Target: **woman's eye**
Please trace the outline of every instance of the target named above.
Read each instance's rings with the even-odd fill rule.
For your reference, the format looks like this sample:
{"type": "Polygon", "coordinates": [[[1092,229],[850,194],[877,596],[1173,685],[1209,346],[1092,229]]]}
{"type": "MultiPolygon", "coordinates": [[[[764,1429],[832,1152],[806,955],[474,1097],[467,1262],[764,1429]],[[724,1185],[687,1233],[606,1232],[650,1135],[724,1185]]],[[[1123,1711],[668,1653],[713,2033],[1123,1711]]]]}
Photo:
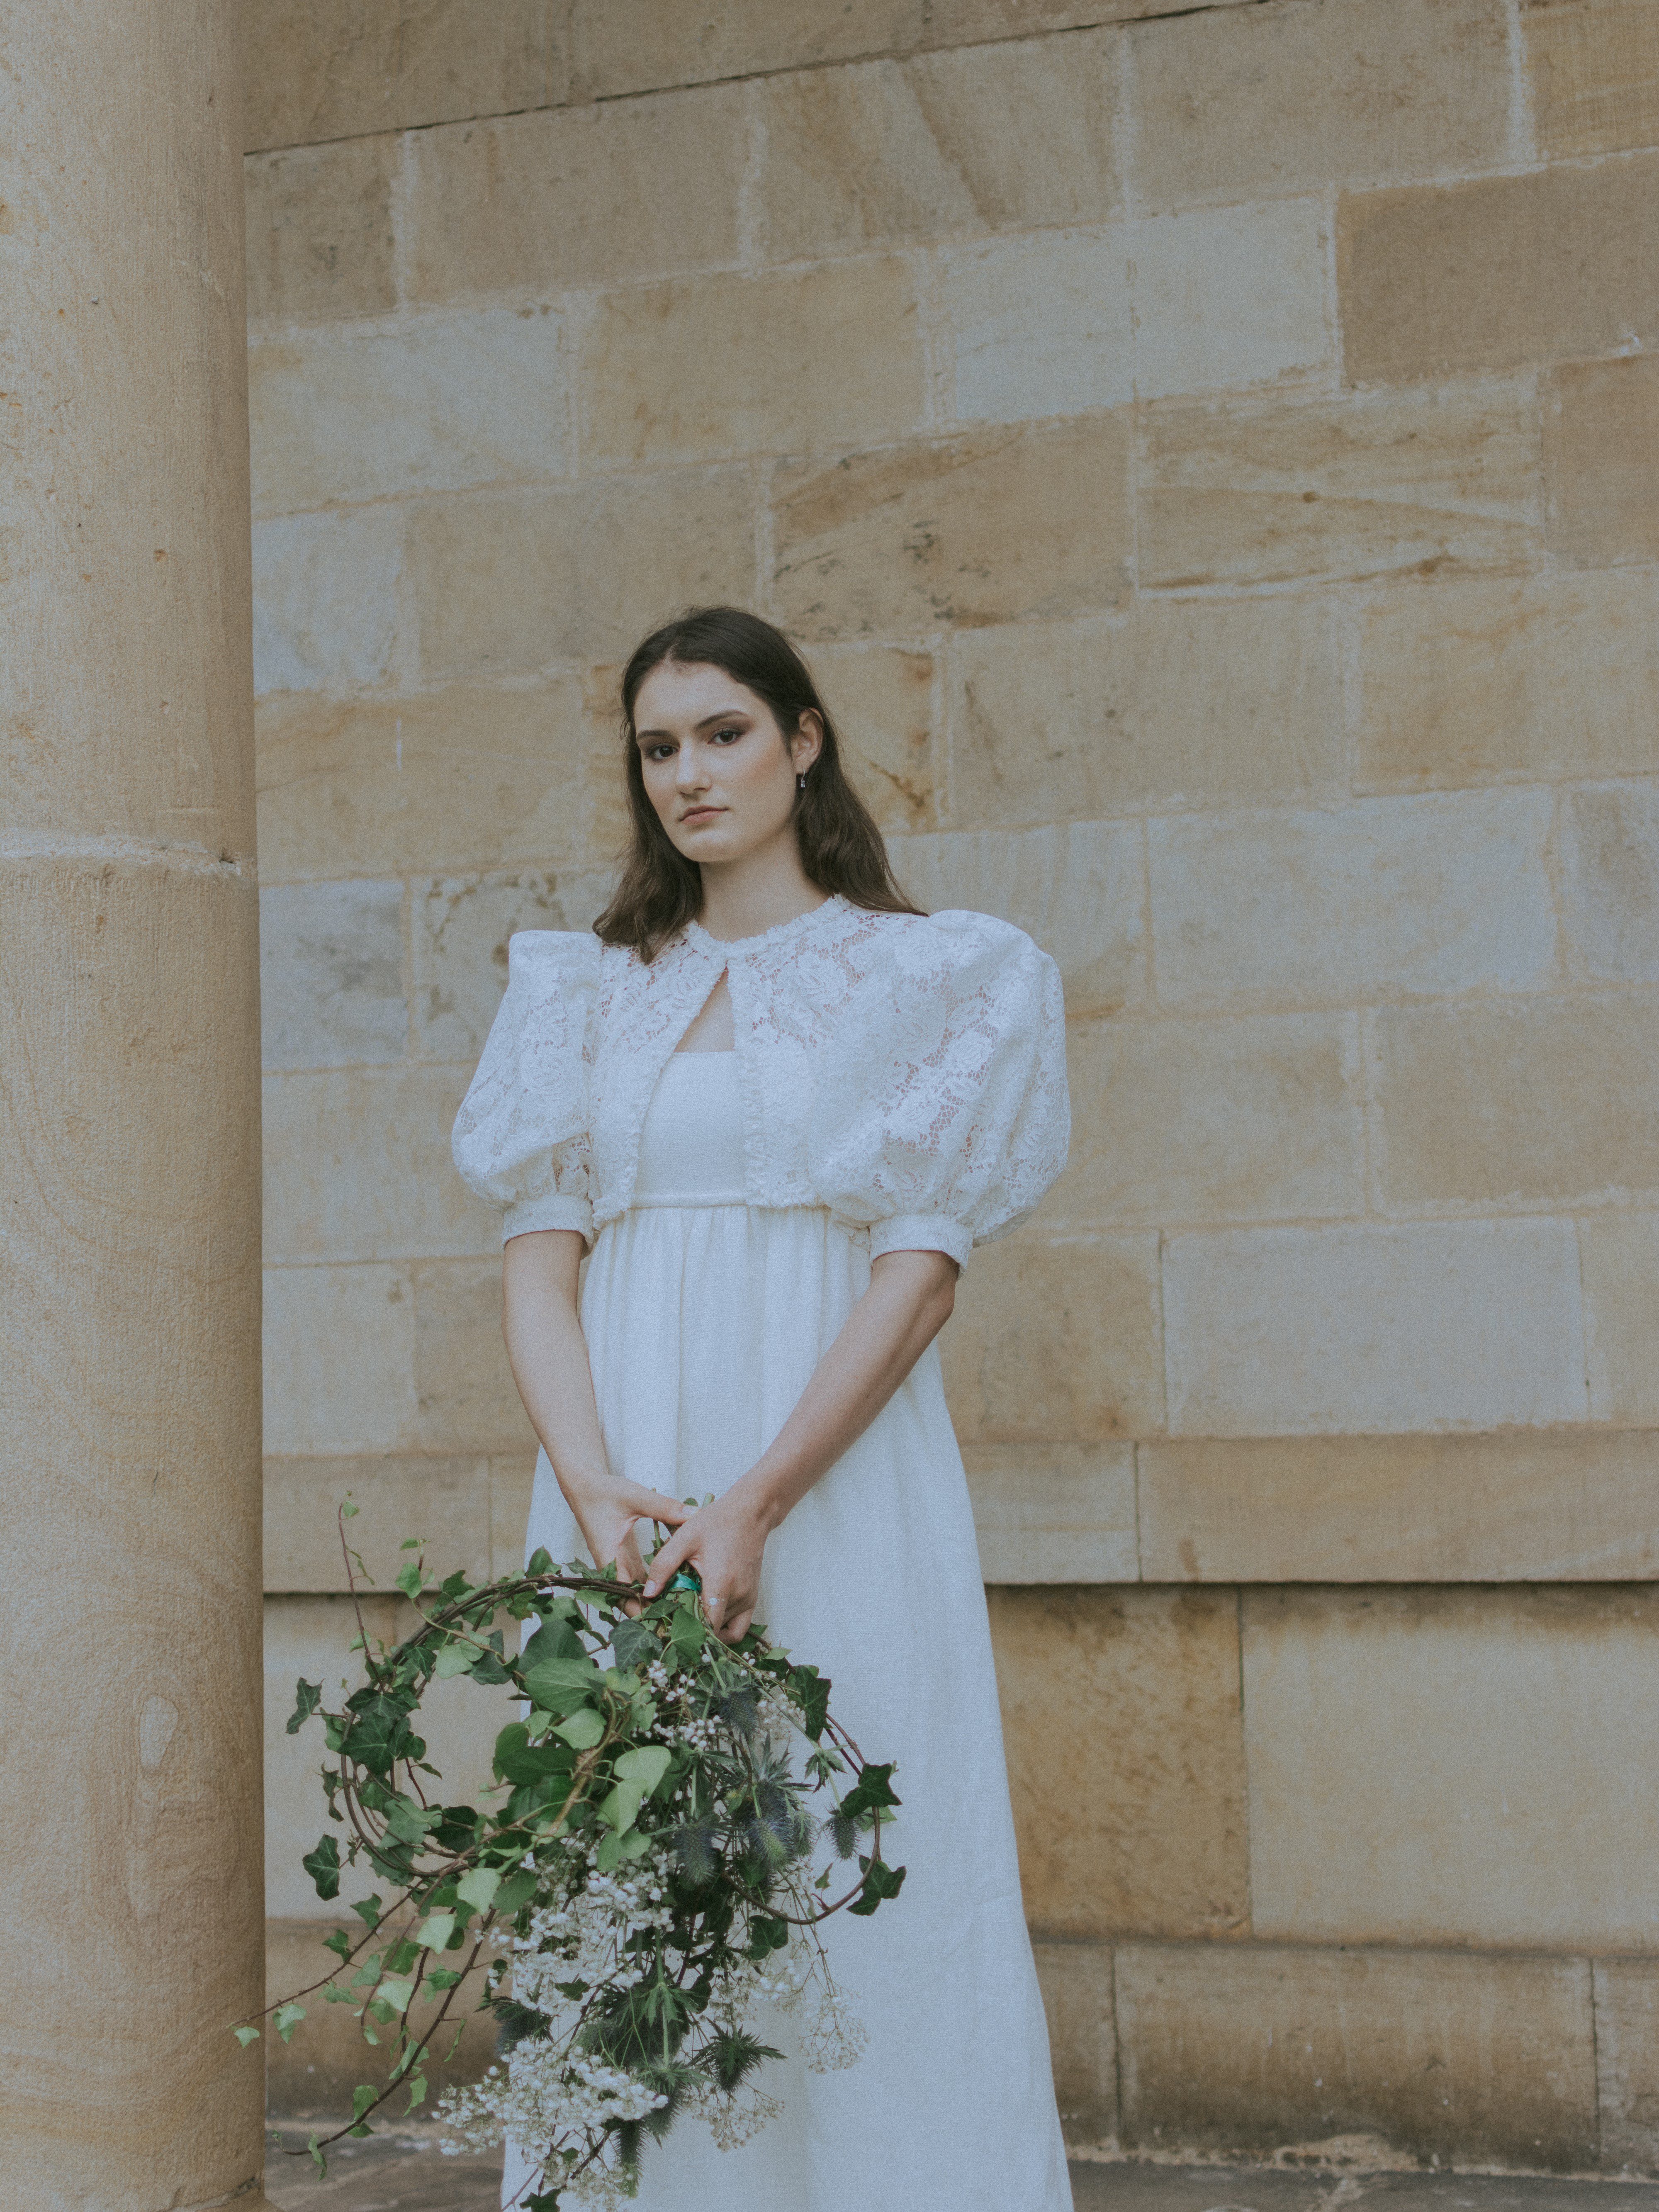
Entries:
{"type": "Polygon", "coordinates": [[[734,742],[744,734],[741,729],[733,727],[718,730],[714,734],[714,742],[719,743],[734,742]]]}
{"type": "Polygon", "coordinates": [[[644,758],[652,761],[658,761],[672,757],[673,749],[671,745],[659,744],[647,746],[644,750],[644,758]]]}

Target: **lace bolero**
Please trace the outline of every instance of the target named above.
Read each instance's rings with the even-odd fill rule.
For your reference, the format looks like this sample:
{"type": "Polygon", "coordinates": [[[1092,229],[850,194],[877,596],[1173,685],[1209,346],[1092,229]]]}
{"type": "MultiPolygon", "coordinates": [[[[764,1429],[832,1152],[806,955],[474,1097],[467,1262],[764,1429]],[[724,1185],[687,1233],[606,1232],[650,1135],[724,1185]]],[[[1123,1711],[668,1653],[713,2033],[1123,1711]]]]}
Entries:
{"type": "Polygon", "coordinates": [[[761,937],[726,944],[693,922],[649,964],[586,933],[524,932],[510,940],[508,987],[454,1127],[453,1158],[471,1188],[504,1209],[504,1238],[549,1228],[579,1230],[588,1238],[630,1205],[646,1111],[664,1066],[724,971],[732,999],[744,1110],[747,1199],[755,1206],[823,1206],[847,1228],[869,1232],[871,1252],[927,1248],[965,1263],[973,1245],[1004,1233],[1030,1212],[1065,1164],[1069,1132],[1061,988],[1054,963],[1016,927],[982,915],[957,911],[924,917],[868,913],[839,898],[761,937]]]}

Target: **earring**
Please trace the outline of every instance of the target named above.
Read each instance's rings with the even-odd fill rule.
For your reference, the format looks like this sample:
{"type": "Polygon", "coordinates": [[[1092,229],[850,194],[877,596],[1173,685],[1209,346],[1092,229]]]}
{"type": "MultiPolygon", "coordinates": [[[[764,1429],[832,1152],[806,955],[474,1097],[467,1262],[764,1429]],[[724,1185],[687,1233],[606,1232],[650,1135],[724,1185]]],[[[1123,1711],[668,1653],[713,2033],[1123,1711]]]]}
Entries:
{"type": "Polygon", "coordinates": [[[797,781],[798,791],[804,792],[806,783],[806,777],[805,772],[798,773],[797,781]]]}

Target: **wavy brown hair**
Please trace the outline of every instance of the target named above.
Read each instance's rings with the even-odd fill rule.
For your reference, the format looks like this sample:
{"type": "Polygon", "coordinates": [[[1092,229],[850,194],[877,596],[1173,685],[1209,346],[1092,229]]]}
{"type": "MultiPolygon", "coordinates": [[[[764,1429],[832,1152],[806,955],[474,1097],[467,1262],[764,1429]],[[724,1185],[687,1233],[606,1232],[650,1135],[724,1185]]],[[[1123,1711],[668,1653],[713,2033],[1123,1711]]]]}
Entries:
{"type": "Polygon", "coordinates": [[[786,743],[808,711],[817,715],[823,728],[823,748],[797,798],[794,821],[803,868],[813,884],[868,911],[918,913],[896,882],[879,828],[842,769],[837,733],[805,660],[781,631],[750,612],[728,605],[695,608],[644,638],[628,661],[621,683],[623,766],[633,832],[621,879],[611,901],[592,926],[603,943],[632,945],[647,963],[675,933],[699,914],[702,902],[702,869],[672,844],[645,791],[635,718],[636,697],[647,675],[663,665],[716,666],[762,700],[771,712],[786,743]]]}

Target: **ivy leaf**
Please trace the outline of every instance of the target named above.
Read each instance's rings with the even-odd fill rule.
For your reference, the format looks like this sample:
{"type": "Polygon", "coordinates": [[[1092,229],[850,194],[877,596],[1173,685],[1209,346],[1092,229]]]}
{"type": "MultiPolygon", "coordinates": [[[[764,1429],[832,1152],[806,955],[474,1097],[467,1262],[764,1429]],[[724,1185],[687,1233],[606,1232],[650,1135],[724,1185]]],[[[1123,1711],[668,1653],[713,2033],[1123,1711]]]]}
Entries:
{"type": "Polygon", "coordinates": [[[234,2028],[234,2032],[240,2045],[245,2049],[254,2041],[260,2039],[260,2032],[258,2028],[247,2026],[239,2026],[234,2028]]]}
{"type": "Polygon", "coordinates": [[[431,1913],[416,1933],[414,1941],[422,1947],[440,1952],[447,1946],[455,1931],[456,1916],[452,1911],[431,1913]]]}
{"type": "Polygon", "coordinates": [[[409,2087],[409,2098],[405,2112],[410,2112],[425,2100],[428,2085],[425,2075],[417,2073],[410,2078],[409,2087]]]}
{"type": "Polygon", "coordinates": [[[372,2084],[358,2084],[353,2090],[353,2121],[361,2123],[366,2112],[374,2105],[379,2093],[372,2084]]]}
{"type": "Polygon", "coordinates": [[[325,1940],[325,1946],[344,1961],[349,1960],[352,1947],[349,1933],[342,1928],[336,1928],[325,1940]]]}
{"type": "Polygon", "coordinates": [[[897,1896],[904,1881],[906,1871],[904,1867],[893,1868],[884,1861],[872,1860],[866,1869],[860,1895],[848,1909],[852,1916],[866,1917],[874,1913],[881,1902],[897,1896]]]}
{"type": "Polygon", "coordinates": [[[493,1903],[501,1883],[501,1875],[498,1869],[479,1866],[472,1869],[461,1877],[457,1885],[457,1893],[460,1901],[481,1911],[487,1911],[493,1903]]]}
{"type": "Polygon", "coordinates": [[[438,1654],[434,1669],[434,1677],[439,1680],[451,1679],[471,1673],[481,1656],[475,1646],[459,1641],[452,1641],[445,1645],[438,1654]]]}
{"type": "Polygon", "coordinates": [[[570,1620],[555,1613],[544,1619],[536,1632],[526,1641],[520,1654],[519,1663],[521,1670],[532,1668],[556,1658],[582,1660],[586,1656],[586,1648],[570,1620]]]}
{"type": "Polygon", "coordinates": [[[375,1930],[382,1916],[383,1907],[382,1900],[377,1893],[366,1899],[355,1903],[349,1907],[362,1920],[371,1934],[375,1930]]]}
{"type": "Polygon", "coordinates": [[[313,1685],[301,1679],[296,1684],[296,1706],[287,1723],[286,1733],[296,1735],[302,1725],[318,1709],[321,1702],[322,1692],[320,1685],[313,1685]]]}
{"type": "Polygon", "coordinates": [[[788,1692],[801,1709],[805,1717],[805,1732],[815,1743],[819,1741],[827,1721],[831,1681],[811,1666],[799,1666],[791,1669],[787,1677],[788,1692]]]}
{"type": "Polygon", "coordinates": [[[672,1762],[672,1753],[667,1747],[659,1745],[635,1747],[623,1753],[617,1759],[615,1771],[620,1780],[629,1782],[640,1782],[647,1794],[660,1782],[672,1762]]]}
{"type": "Polygon", "coordinates": [[[554,1563],[545,1548],[538,1547],[532,1555],[527,1564],[526,1572],[532,1577],[544,1576],[552,1571],[554,1563]]]}
{"type": "Polygon", "coordinates": [[[583,1706],[557,1725],[554,1732],[578,1751],[591,1749],[599,1744],[605,1734],[605,1722],[600,1714],[591,1706],[583,1706]]]}
{"type": "Polygon", "coordinates": [[[332,1835],[325,1835],[313,1851],[302,1856],[301,1865],[311,1875],[319,1899],[331,1901],[338,1895],[340,1878],[340,1860],[337,1842],[332,1835]]]}
{"type": "Polygon", "coordinates": [[[612,1631],[611,1643],[617,1668],[625,1671],[638,1670],[657,1656],[660,1640],[654,1630],[645,1619],[630,1619],[625,1615],[616,1622],[612,1631]]]}
{"type": "Polygon", "coordinates": [[[556,1713],[567,1713],[599,1687],[602,1679],[599,1668],[584,1654],[580,1656],[556,1656],[543,1660],[525,1672],[524,1683],[536,1707],[556,1713]]]}
{"type": "Polygon", "coordinates": [[[307,2016],[304,2006],[293,2002],[278,2005],[273,2015],[272,2025],[285,2045],[290,2043],[298,2024],[307,2016]]]}
{"type": "Polygon", "coordinates": [[[325,2179],[327,2172],[327,2161],[319,2146],[319,2136],[314,2132],[309,2137],[307,2148],[315,2166],[319,2179],[325,2179]]]}
{"type": "Polygon", "coordinates": [[[514,1913],[535,1894],[538,1877],[531,1870],[520,1870],[509,1875],[502,1882],[495,1895],[495,1905],[498,1915],[514,1913]]]}
{"type": "Polygon", "coordinates": [[[356,1517],[361,1510],[348,1493],[339,1509],[341,1515],[347,1519],[356,1517]]]}
{"type": "Polygon", "coordinates": [[[857,1818],[877,1810],[899,1807],[902,1802],[890,1786],[896,1764],[872,1765],[865,1766],[855,1786],[842,1802],[841,1811],[850,1817],[857,1818]]]}

